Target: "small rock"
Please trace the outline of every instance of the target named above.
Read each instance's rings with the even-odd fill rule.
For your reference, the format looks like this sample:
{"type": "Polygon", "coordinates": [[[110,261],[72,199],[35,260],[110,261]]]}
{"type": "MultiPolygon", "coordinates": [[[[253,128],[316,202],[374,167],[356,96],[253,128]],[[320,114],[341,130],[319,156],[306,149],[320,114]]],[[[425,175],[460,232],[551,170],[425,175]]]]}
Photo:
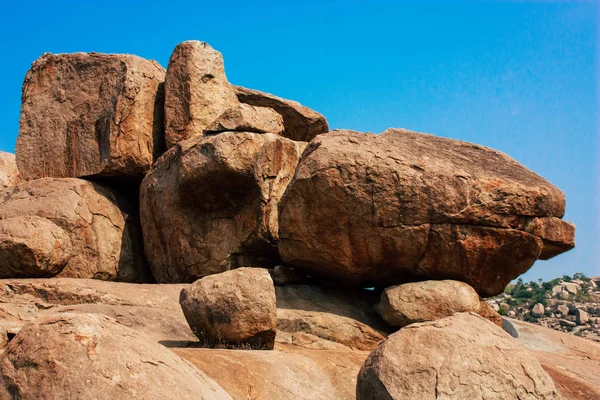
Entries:
{"type": "Polygon", "coordinates": [[[580,290],[580,286],[578,284],[569,282],[566,282],[562,284],[563,288],[568,292],[572,294],[576,294],[580,290]]]}
{"type": "Polygon", "coordinates": [[[276,265],[273,269],[272,277],[275,285],[284,286],[282,285],[295,284],[299,283],[307,276],[296,269],[292,268],[282,265],[276,265]]]}
{"type": "Polygon", "coordinates": [[[565,305],[559,305],[557,308],[557,310],[562,318],[566,318],[568,316],[569,312],[569,307],[565,305]]]}
{"type": "Polygon", "coordinates": [[[559,294],[559,298],[563,300],[570,300],[571,296],[571,295],[568,291],[564,290],[559,294]]]}
{"type": "Polygon", "coordinates": [[[576,321],[577,325],[583,325],[588,323],[589,319],[589,314],[585,311],[581,309],[577,308],[579,309],[576,309],[576,321]]]}
{"type": "Polygon", "coordinates": [[[459,312],[478,312],[480,308],[479,296],[472,287],[465,283],[451,280],[434,281],[430,280],[393,286],[386,289],[381,295],[378,311],[386,322],[391,326],[402,327],[417,322],[431,321],[446,317],[459,312]]]}
{"type": "Polygon", "coordinates": [[[488,300],[487,302],[494,310],[495,311],[499,311],[500,308],[497,302],[498,301],[492,300],[488,300]]]}
{"type": "Polygon", "coordinates": [[[531,311],[532,315],[536,317],[540,317],[544,316],[545,310],[544,306],[540,303],[536,303],[538,304],[535,304],[531,311]]]}
{"type": "Polygon", "coordinates": [[[258,268],[240,268],[200,279],[181,291],[180,302],[183,312],[192,330],[200,340],[202,345],[210,347],[227,346],[243,347],[248,346],[254,349],[273,349],[277,323],[275,292],[273,282],[267,270],[258,268]]]}
{"type": "Polygon", "coordinates": [[[571,327],[571,328],[576,326],[576,323],[565,319],[560,319],[559,322],[560,325],[566,327],[571,327]]]}

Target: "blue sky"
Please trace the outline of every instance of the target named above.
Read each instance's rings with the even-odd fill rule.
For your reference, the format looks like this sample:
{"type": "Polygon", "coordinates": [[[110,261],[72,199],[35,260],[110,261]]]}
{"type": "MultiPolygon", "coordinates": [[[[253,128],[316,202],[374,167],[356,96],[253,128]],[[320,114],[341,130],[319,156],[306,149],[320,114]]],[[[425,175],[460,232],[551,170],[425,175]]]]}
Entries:
{"type": "Polygon", "coordinates": [[[388,127],[401,127],[482,144],[504,151],[559,187],[567,196],[566,219],[577,224],[577,249],[548,261],[538,261],[523,279],[549,278],[581,271],[589,275],[600,274],[598,255],[599,230],[598,101],[598,34],[599,8],[596,2],[388,1],[355,2],[351,1],[254,2],[140,1],[79,1],[0,1],[0,76],[4,77],[0,105],[0,150],[13,151],[18,129],[21,87],[24,76],[31,63],[44,52],[67,52],[84,51],[131,53],[158,60],[166,68],[171,51],[178,42],[190,39],[204,40],[224,54],[227,77],[234,83],[294,99],[323,113],[332,127],[378,132],[388,127]]]}

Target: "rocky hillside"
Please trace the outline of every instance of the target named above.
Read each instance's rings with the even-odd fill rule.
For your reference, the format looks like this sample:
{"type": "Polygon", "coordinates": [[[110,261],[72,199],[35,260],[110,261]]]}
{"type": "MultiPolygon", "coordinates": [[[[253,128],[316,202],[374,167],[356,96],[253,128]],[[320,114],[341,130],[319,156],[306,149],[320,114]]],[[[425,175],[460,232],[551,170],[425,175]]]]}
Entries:
{"type": "Polygon", "coordinates": [[[541,281],[525,283],[520,279],[514,284],[509,284],[502,295],[487,299],[488,304],[501,315],[526,321],[600,342],[600,277],[589,278],[580,273],[576,273],[573,277],[565,276],[546,282],[541,281]]]}
{"type": "MultiPolygon", "coordinates": [[[[575,227],[563,219],[567,199],[560,190],[507,155],[484,146],[396,128],[378,134],[330,129],[324,116],[296,102],[228,83],[222,55],[204,42],[190,41],[176,45],[166,69],[155,62],[131,55],[84,53],[42,55],[25,75],[16,155],[0,155],[0,398],[13,399],[409,399],[521,398],[525,399],[598,398],[599,349],[592,341],[588,359],[572,359],[576,347],[553,345],[565,339],[545,339],[498,314],[512,311],[483,299],[502,294],[506,286],[539,260],[552,258],[575,247],[575,227]],[[546,361],[549,351],[565,371],[546,361]],[[545,343],[543,355],[533,351],[539,343],[545,343]]],[[[569,284],[556,282],[560,293],[571,290],[569,284]]]]}

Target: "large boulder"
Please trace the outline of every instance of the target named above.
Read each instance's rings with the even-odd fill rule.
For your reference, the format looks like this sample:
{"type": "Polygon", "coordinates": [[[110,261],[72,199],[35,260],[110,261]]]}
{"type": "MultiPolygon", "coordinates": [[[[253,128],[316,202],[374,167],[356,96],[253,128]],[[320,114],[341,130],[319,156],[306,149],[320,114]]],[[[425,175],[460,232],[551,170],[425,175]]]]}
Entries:
{"type": "Polygon", "coordinates": [[[209,347],[216,347],[220,345],[245,346],[258,349],[273,349],[275,340],[277,319],[276,310],[276,300],[273,282],[268,271],[260,268],[241,268],[206,277],[181,290],[180,302],[183,312],[192,330],[199,337],[201,345],[209,347]]]}
{"type": "Polygon", "coordinates": [[[58,274],[62,277],[92,278],[108,280],[135,281],[144,281],[148,279],[148,272],[143,258],[142,245],[139,241],[138,226],[135,218],[125,213],[117,204],[119,200],[109,189],[88,181],[74,178],[45,178],[29,181],[0,191],[0,253],[7,263],[0,265],[0,277],[30,277],[49,276],[58,274]]]}
{"type": "Polygon", "coordinates": [[[311,349],[339,349],[372,350],[385,338],[390,330],[374,311],[373,306],[377,299],[375,294],[365,290],[354,291],[324,286],[304,285],[275,286],[277,305],[277,341],[311,349]]]}
{"type": "Polygon", "coordinates": [[[157,282],[192,282],[201,277],[241,266],[259,266],[272,267],[279,262],[276,245],[278,238],[278,202],[292,177],[304,145],[273,134],[230,132],[207,137],[196,136],[179,143],[164,154],[144,179],[141,188],[141,218],[146,254],[157,282]]]}
{"type": "Polygon", "coordinates": [[[243,103],[261,107],[270,107],[283,116],[284,129],[283,136],[293,140],[309,142],[315,137],[320,134],[327,133],[329,130],[328,124],[324,116],[306,107],[295,101],[288,100],[266,93],[254,90],[236,86],[235,91],[239,100],[243,103]]]}
{"type": "Polygon", "coordinates": [[[530,356],[525,349],[499,327],[476,314],[462,313],[436,321],[410,325],[391,335],[369,355],[358,376],[356,396],[358,400],[373,399],[486,399],[490,398],[557,399],[559,395],[552,380],[535,359],[530,356]]]}
{"type": "Polygon", "coordinates": [[[229,131],[248,131],[262,133],[268,132],[277,134],[283,131],[282,117],[272,109],[247,105],[241,105],[237,98],[234,88],[226,79],[222,54],[206,43],[198,41],[186,41],[177,45],[170,58],[165,80],[165,130],[166,142],[168,149],[180,141],[194,136],[229,131]]]}
{"type": "Polygon", "coordinates": [[[90,53],[56,54],[45,53],[32,66],[24,79],[20,127],[16,150],[17,163],[24,178],[29,180],[44,177],[85,177],[92,176],[141,178],[163,149],[163,102],[162,85],[166,72],[158,63],[132,55],[125,55],[90,53]]]}
{"type": "Polygon", "coordinates": [[[451,280],[444,280],[440,281],[427,281],[408,283],[388,288],[383,291],[377,309],[387,324],[392,326],[401,327],[418,322],[432,321],[463,312],[479,312],[480,308],[479,296],[472,287],[465,283],[451,280]]]}
{"type": "Polygon", "coordinates": [[[159,399],[175,398],[180,399],[232,399],[222,388],[202,372],[166,348],[133,330],[117,323],[111,318],[90,314],[74,314],[65,313],[40,318],[24,326],[12,341],[0,359],[0,398],[32,399],[47,398],[55,399],[84,398],[104,399],[108,400],[130,398],[159,399]]]}
{"type": "Polygon", "coordinates": [[[22,178],[18,169],[16,162],[15,155],[7,152],[0,151],[0,190],[9,186],[13,186],[21,182],[22,178]]]}
{"type": "MultiPolygon", "coordinates": [[[[386,287],[412,280],[437,279],[453,279],[467,282],[485,297],[499,294],[510,281],[527,270],[542,253],[550,235],[537,236],[534,228],[525,228],[532,219],[549,217],[562,218],[565,208],[565,196],[557,188],[504,154],[483,146],[399,129],[390,129],[378,135],[347,131],[337,131],[315,138],[306,149],[294,177],[280,203],[279,233],[279,250],[283,261],[313,274],[331,277],[352,285],[373,285],[386,287]]],[[[553,240],[566,240],[555,235],[553,240]]]]}

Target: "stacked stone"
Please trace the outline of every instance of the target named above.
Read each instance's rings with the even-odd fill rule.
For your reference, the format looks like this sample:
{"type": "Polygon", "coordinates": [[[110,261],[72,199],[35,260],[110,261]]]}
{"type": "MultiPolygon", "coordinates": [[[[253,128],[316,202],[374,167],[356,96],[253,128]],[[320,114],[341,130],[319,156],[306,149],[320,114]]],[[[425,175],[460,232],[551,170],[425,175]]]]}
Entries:
{"type": "Polygon", "coordinates": [[[192,283],[181,291],[180,304],[190,326],[204,346],[273,349],[278,326],[284,333],[334,337],[345,346],[370,351],[390,333],[398,329],[371,354],[358,378],[358,398],[409,398],[431,392],[432,396],[485,397],[492,391],[499,397],[519,397],[525,392],[547,399],[557,394],[552,382],[537,363],[525,359],[517,345],[501,331],[502,320],[481,298],[499,294],[511,280],[528,270],[537,259],[548,259],[574,247],[574,225],[564,221],[565,197],[560,190],[503,153],[478,145],[400,129],[389,129],[379,135],[343,130],[330,132],[324,116],[298,103],[228,83],[221,54],[204,42],[188,41],[177,45],[165,70],[155,62],[130,55],[86,53],[42,55],[27,74],[23,88],[21,123],[14,162],[8,155],[1,158],[0,191],[0,277],[72,277],[135,282],[192,283]],[[352,305],[373,314],[376,309],[385,322],[352,324],[326,333],[319,315],[286,313],[275,308],[288,297],[303,295],[349,303],[352,297],[365,297],[380,296],[377,306],[371,299],[352,305]],[[477,352],[449,354],[466,370],[449,369],[442,363],[428,367],[410,351],[429,346],[439,329],[443,333],[433,352],[467,342],[477,352]],[[480,380],[475,376],[492,374],[498,365],[525,373],[480,380]],[[425,380],[412,387],[397,377],[412,381],[412,372],[429,370],[425,380]],[[330,286],[348,287],[344,298],[318,292],[330,286]],[[459,391],[452,375],[468,376],[469,390],[459,391]],[[465,339],[467,326],[478,332],[465,339]],[[500,348],[491,358],[482,354],[500,348]]]}

